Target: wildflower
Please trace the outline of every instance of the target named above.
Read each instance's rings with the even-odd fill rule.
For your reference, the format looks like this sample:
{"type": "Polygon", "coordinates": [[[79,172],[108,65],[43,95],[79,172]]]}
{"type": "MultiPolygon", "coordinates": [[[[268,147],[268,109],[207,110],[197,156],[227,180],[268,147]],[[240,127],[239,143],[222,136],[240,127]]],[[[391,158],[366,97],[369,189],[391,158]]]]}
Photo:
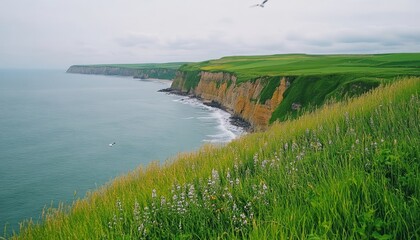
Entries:
{"type": "Polygon", "coordinates": [[[191,184],[189,188],[188,194],[188,198],[191,200],[193,200],[195,196],[195,190],[194,185],[191,184]]]}
{"type": "Polygon", "coordinates": [[[236,203],[234,203],[232,207],[232,209],[234,212],[238,210],[236,203]]]}
{"type": "Polygon", "coordinates": [[[117,223],[117,217],[114,213],[113,220],[113,225],[116,225],[117,223]]]}
{"type": "Polygon", "coordinates": [[[140,232],[143,232],[144,228],[144,224],[142,223],[138,228],[139,233],[140,232]]]}
{"type": "Polygon", "coordinates": [[[239,167],[237,162],[235,162],[234,167],[235,172],[238,172],[239,171],[239,167]]]}
{"type": "Polygon", "coordinates": [[[280,159],[277,152],[275,152],[274,157],[273,163],[275,159],[276,162],[277,161],[281,160],[280,159]]]}
{"type": "Polygon", "coordinates": [[[133,212],[134,218],[136,221],[139,221],[140,217],[140,209],[139,204],[136,200],[135,202],[134,208],[133,212]]]}
{"type": "Polygon", "coordinates": [[[295,141],[294,143],[293,141],[292,146],[292,153],[296,148],[297,150],[298,146],[295,141]]]}
{"type": "Polygon", "coordinates": [[[243,220],[246,219],[246,215],[243,213],[241,213],[240,216],[243,220]]]}
{"type": "Polygon", "coordinates": [[[233,180],[231,178],[230,170],[228,167],[227,174],[226,178],[231,186],[233,186],[233,180]]]}
{"type": "Polygon", "coordinates": [[[122,202],[118,199],[116,204],[119,211],[122,212],[123,211],[122,206],[122,202]]]}
{"type": "Polygon", "coordinates": [[[375,148],[377,148],[377,144],[378,146],[377,142],[374,142],[370,144],[375,148]]]}
{"type": "Polygon", "coordinates": [[[265,169],[266,166],[268,162],[268,160],[263,160],[261,164],[261,168],[264,169],[265,169]]]}
{"type": "Polygon", "coordinates": [[[166,204],[166,199],[163,195],[161,198],[161,207],[165,206],[166,204]]]}
{"type": "Polygon", "coordinates": [[[359,144],[359,139],[356,139],[355,143],[358,144],[359,144]]]}
{"type": "Polygon", "coordinates": [[[219,177],[218,171],[213,169],[212,172],[212,179],[216,180],[220,178],[219,177]]]}
{"type": "Polygon", "coordinates": [[[154,200],[157,196],[156,189],[153,189],[152,192],[152,197],[154,200]]]}
{"type": "Polygon", "coordinates": [[[258,163],[259,159],[258,161],[258,155],[256,152],[253,158],[254,162],[254,168],[257,168],[258,163]]]}
{"type": "Polygon", "coordinates": [[[226,178],[229,180],[231,179],[230,170],[228,167],[226,178]]]}
{"type": "Polygon", "coordinates": [[[231,194],[228,190],[226,194],[228,198],[228,199],[232,200],[233,198],[232,194],[231,194]]]}
{"type": "Polygon", "coordinates": [[[265,192],[267,190],[268,188],[264,182],[262,188],[265,192]]]}

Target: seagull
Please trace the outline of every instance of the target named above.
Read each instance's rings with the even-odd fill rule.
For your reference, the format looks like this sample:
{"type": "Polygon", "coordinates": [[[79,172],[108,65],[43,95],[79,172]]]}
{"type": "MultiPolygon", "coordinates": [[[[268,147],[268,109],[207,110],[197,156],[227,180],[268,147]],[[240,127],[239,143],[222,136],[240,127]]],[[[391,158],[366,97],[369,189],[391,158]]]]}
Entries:
{"type": "Polygon", "coordinates": [[[112,142],[114,143],[110,143],[109,146],[109,147],[113,147],[114,144],[115,146],[116,142],[112,142]]]}
{"type": "Polygon", "coordinates": [[[264,8],[265,3],[269,0],[265,0],[260,4],[253,5],[250,7],[259,7],[264,8]]]}

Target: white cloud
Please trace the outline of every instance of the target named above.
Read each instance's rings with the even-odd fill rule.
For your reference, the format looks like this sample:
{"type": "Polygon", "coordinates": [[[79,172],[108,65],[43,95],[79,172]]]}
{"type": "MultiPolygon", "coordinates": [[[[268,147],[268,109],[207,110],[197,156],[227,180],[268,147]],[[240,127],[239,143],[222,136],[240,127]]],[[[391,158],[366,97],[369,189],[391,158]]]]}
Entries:
{"type": "Polygon", "coordinates": [[[52,0],[3,0],[0,4],[0,67],[66,67],[72,64],[135,62],[195,61],[237,54],[268,54],[298,52],[303,53],[344,53],[420,51],[420,2],[416,0],[340,0],[302,0],[290,1],[270,0],[264,9],[248,7],[258,1],[250,0],[186,0],[181,1],[165,0],[122,0],[117,2],[110,0],[74,1],[52,0]]]}

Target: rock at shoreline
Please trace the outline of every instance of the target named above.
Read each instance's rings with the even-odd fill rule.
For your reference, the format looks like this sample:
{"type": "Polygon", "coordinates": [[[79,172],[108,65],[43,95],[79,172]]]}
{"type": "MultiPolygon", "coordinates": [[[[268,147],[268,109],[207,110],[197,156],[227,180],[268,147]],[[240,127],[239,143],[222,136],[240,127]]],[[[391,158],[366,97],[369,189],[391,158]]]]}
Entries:
{"type": "Polygon", "coordinates": [[[231,116],[230,119],[230,123],[235,126],[243,128],[246,132],[251,132],[253,131],[252,126],[249,122],[238,116],[231,116]]]}
{"type": "Polygon", "coordinates": [[[203,101],[203,104],[207,106],[216,108],[221,109],[225,111],[229,112],[222,104],[216,101],[212,100],[213,101],[203,101]]]}
{"type": "Polygon", "coordinates": [[[188,94],[179,90],[170,88],[164,88],[166,89],[161,89],[157,91],[159,92],[163,92],[165,93],[178,95],[183,96],[187,96],[188,94]]]}

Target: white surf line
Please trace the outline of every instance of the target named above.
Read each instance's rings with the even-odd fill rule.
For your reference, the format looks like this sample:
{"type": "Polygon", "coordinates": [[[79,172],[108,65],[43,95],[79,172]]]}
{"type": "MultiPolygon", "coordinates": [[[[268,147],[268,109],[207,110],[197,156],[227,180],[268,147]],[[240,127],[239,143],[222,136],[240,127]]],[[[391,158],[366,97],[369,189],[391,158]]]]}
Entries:
{"type": "Polygon", "coordinates": [[[225,143],[229,142],[242,135],[247,132],[242,128],[231,124],[230,120],[231,114],[221,109],[205,105],[205,104],[198,99],[184,96],[172,101],[178,102],[209,111],[210,116],[202,117],[198,117],[197,119],[205,120],[207,119],[211,120],[212,119],[217,120],[218,124],[217,129],[218,133],[211,135],[206,135],[211,139],[204,139],[203,142],[220,143],[225,143]]]}

